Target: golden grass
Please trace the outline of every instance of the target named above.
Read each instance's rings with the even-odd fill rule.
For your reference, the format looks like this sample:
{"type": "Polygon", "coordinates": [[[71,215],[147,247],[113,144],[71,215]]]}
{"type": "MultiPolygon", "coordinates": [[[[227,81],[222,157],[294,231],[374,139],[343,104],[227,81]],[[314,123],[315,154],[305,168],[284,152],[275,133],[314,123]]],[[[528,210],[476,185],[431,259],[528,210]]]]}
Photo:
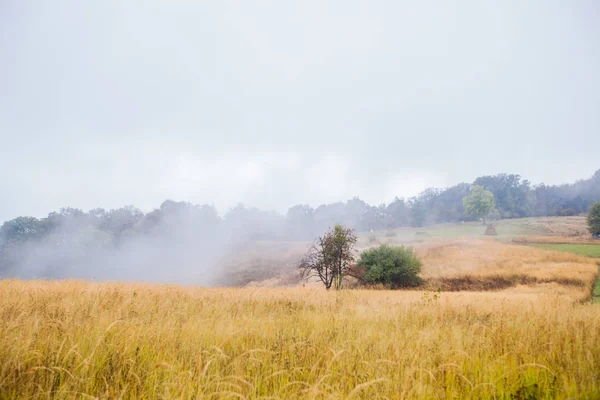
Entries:
{"type": "Polygon", "coordinates": [[[503,220],[507,222],[510,221],[526,229],[531,233],[537,231],[543,231],[547,235],[568,237],[587,236],[589,235],[588,227],[585,216],[572,216],[570,217],[542,217],[528,218],[509,220],[503,220]]]}
{"type": "Polygon", "coordinates": [[[456,240],[449,242],[439,242],[424,244],[417,247],[416,251],[423,263],[422,275],[429,287],[439,286],[446,290],[494,290],[519,285],[530,285],[554,283],[570,287],[571,297],[580,300],[588,299],[597,273],[597,260],[576,254],[503,243],[493,239],[485,240],[456,240]]]}
{"type": "Polygon", "coordinates": [[[600,398],[600,308],[588,302],[597,272],[596,260],[578,255],[504,243],[491,239],[473,240],[457,239],[420,244],[416,250],[423,262],[424,289],[405,291],[367,290],[324,291],[320,286],[277,288],[200,288],[180,286],[70,281],[0,281],[0,399],[23,398],[290,398],[307,399],[388,398],[417,399],[430,398],[477,399],[600,398]],[[423,291],[440,287],[450,292],[423,291]]]}
{"type": "Polygon", "coordinates": [[[78,398],[91,396],[105,398],[383,398],[527,398],[600,398],[600,311],[596,305],[575,303],[562,296],[536,288],[518,287],[505,291],[481,293],[444,293],[409,291],[402,292],[353,290],[338,292],[302,288],[276,289],[218,289],[132,284],[94,284],[75,281],[49,282],[0,281],[0,398],[78,398]]]}

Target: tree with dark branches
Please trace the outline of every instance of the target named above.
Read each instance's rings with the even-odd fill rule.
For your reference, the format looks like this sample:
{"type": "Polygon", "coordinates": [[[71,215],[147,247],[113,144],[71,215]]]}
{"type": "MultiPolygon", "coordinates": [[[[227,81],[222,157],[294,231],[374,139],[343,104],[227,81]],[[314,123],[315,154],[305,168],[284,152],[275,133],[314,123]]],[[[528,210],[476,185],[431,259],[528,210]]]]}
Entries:
{"type": "Polygon", "coordinates": [[[338,224],[334,228],[329,230],[321,237],[313,243],[304,257],[299,263],[298,268],[302,277],[306,279],[313,277],[318,277],[328,290],[333,286],[338,290],[342,288],[343,276],[353,276],[353,270],[355,258],[354,253],[354,246],[357,240],[353,230],[349,228],[345,228],[338,224]]]}

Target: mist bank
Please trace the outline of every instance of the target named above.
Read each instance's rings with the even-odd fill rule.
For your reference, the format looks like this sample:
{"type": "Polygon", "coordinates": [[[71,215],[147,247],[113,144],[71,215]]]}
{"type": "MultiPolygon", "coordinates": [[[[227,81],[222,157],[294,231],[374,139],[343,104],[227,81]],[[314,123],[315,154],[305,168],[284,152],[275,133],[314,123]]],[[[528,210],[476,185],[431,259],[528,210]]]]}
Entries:
{"type": "Polygon", "coordinates": [[[65,208],[49,214],[46,218],[20,217],[4,222],[0,228],[0,277],[39,278],[74,278],[104,280],[124,280],[214,285],[232,282],[231,258],[240,256],[241,249],[256,241],[310,241],[334,224],[341,223],[360,231],[374,230],[473,220],[464,213],[462,200],[474,185],[482,186],[494,194],[497,203],[492,218],[510,218],[575,215],[586,212],[591,204],[600,200],[600,169],[592,177],[569,184],[549,186],[543,184],[532,185],[518,175],[506,174],[479,177],[472,183],[461,183],[445,189],[427,189],[418,196],[406,199],[397,198],[389,204],[370,205],[356,197],[348,201],[321,205],[315,208],[308,205],[292,206],[285,215],[239,205],[220,217],[214,206],[167,200],[156,209],[146,214],[132,205],[113,210],[95,209],[85,212],[76,208],[65,208]]]}

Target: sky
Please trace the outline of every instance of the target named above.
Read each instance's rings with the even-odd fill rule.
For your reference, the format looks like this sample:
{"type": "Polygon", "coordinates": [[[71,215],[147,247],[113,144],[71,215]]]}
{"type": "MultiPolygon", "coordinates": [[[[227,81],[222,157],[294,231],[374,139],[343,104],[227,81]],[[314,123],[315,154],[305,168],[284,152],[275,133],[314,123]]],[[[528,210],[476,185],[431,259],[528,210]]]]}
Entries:
{"type": "Polygon", "coordinates": [[[310,1],[216,1],[138,0],[68,1],[0,0],[0,222],[22,215],[41,217],[61,207],[112,209],[131,203],[148,212],[167,199],[215,205],[221,214],[238,203],[285,212],[291,205],[332,203],[358,196],[372,205],[414,195],[428,187],[445,187],[487,174],[518,173],[534,183],[558,184],[588,177],[600,167],[600,3],[595,0],[567,1],[310,1]]]}

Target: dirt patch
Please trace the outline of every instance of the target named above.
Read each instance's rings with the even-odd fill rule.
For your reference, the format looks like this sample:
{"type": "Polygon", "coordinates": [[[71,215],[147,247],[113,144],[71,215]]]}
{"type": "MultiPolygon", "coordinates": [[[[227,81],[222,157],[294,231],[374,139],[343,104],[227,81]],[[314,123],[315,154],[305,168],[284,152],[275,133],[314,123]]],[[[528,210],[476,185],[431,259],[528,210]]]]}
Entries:
{"type": "Polygon", "coordinates": [[[459,291],[495,291],[517,286],[522,285],[530,286],[548,283],[557,283],[561,285],[578,287],[582,288],[589,286],[589,282],[581,279],[565,278],[550,279],[548,278],[537,278],[533,276],[525,275],[507,275],[481,276],[466,275],[462,276],[430,278],[424,280],[423,286],[429,289],[439,289],[450,292],[459,291]]]}

